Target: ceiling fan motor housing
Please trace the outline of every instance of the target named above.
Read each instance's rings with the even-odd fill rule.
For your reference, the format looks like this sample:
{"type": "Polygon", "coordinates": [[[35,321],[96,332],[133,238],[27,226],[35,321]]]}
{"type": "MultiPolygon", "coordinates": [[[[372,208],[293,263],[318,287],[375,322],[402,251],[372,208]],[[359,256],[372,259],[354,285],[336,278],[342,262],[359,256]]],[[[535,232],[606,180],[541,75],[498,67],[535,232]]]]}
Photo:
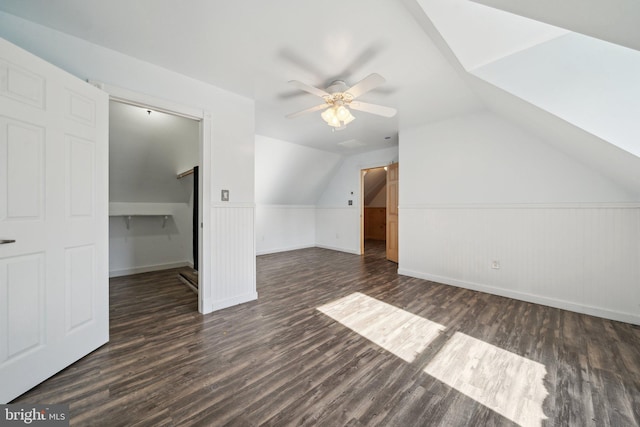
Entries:
{"type": "Polygon", "coordinates": [[[353,96],[351,94],[347,93],[348,87],[344,81],[340,80],[335,80],[326,88],[326,92],[327,92],[331,95],[323,97],[327,103],[333,105],[340,105],[349,104],[353,100],[353,96]]]}
{"type": "Polygon", "coordinates": [[[329,94],[340,93],[345,92],[348,88],[348,87],[344,81],[340,80],[335,80],[330,83],[330,85],[325,89],[329,94]]]}

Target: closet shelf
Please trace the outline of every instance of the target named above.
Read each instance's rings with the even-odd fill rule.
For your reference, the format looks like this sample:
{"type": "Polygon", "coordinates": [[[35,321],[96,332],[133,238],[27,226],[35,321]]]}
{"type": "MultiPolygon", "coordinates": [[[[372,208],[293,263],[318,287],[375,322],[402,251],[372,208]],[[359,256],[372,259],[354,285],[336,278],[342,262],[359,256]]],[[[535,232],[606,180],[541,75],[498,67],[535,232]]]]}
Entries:
{"type": "Polygon", "coordinates": [[[177,179],[180,179],[186,176],[193,174],[195,168],[192,168],[188,170],[177,175],[177,179]]]}
{"type": "Polygon", "coordinates": [[[168,214],[150,213],[142,213],[136,212],[138,213],[133,213],[129,214],[125,213],[117,213],[113,214],[111,213],[108,215],[114,217],[120,216],[124,218],[126,224],[126,228],[130,230],[130,224],[133,217],[163,217],[162,228],[164,229],[169,218],[173,215],[169,213],[168,214]]]}
{"type": "Polygon", "coordinates": [[[174,204],[162,203],[140,203],[118,202],[111,202],[109,205],[109,217],[124,217],[128,230],[133,217],[163,217],[162,227],[165,228],[167,222],[170,217],[174,216],[175,208],[174,204]]]}

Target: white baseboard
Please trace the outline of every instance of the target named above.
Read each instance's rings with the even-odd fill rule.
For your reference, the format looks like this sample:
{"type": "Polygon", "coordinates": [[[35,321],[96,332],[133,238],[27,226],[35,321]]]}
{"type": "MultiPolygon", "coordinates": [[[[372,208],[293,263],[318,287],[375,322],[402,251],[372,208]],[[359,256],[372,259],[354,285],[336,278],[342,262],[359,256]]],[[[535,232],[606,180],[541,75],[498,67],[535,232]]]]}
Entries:
{"type": "Polygon", "coordinates": [[[257,251],[256,256],[276,253],[289,251],[310,248],[315,247],[315,244],[311,243],[311,244],[302,245],[298,245],[294,246],[281,248],[271,249],[257,251]]]}
{"type": "Polygon", "coordinates": [[[542,296],[499,288],[487,285],[471,282],[425,273],[399,268],[398,274],[417,278],[439,283],[491,294],[515,299],[532,303],[539,304],[575,312],[637,325],[640,325],[640,316],[635,314],[615,311],[610,310],[542,296]]]}
{"type": "Polygon", "coordinates": [[[211,311],[215,311],[219,310],[240,304],[255,300],[259,297],[256,291],[249,293],[222,300],[213,300],[211,304],[211,311]]]}
{"type": "Polygon", "coordinates": [[[134,267],[126,269],[116,270],[112,270],[108,273],[110,278],[143,273],[163,270],[188,266],[193,268],[193,263],[186,261],[181,261],[183,262],[178,262],[138,267],[134,267]]]}
{"type": "Polygon", "coordinates": [[[361,255],[359,251],[357,250],[343,248],[330,246],[326,245],[322,245],[316,244],[315,247],[332,250],[342,252],[348,253],[356,255],[361,255]]]}

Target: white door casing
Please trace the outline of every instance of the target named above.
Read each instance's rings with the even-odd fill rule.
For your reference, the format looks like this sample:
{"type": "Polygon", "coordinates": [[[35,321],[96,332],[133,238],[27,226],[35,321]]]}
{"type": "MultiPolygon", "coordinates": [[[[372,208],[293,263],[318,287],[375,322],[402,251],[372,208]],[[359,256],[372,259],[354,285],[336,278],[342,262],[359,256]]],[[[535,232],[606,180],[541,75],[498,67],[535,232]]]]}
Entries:
{"type": "Polygon", "coordinates": [[[8,402],[108,341],[108,97],[105,93],[0,38],[0,239],[16,240],[14,243],[0,244],[0,403],[8,402]]]}
{"type": "Polygon", "coordinates": [[[200,226],[198,244],[199,265],[198,276],[200,286],[198,294],[198,311],[203,314],[210,313],[213,309],[211,283],[211,245],[210,218],[211,204],[210,199],[212,128],[212,117],[211,112],[153,96],[117,86],[94,80],[89,80],[90,84],[104,91],[110,96],[110,100],[183,117],[200,122],[199,149],[199,190],[200,194],[199,207],[199,222],[200,226]]]}

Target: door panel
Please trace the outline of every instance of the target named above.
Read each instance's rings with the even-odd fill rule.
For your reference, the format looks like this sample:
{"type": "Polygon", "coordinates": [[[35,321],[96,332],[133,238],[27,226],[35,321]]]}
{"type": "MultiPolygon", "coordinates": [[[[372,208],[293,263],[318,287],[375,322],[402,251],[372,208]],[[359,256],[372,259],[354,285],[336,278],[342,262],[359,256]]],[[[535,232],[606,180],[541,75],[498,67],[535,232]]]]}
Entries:
{"type": "Polygon", "coordinates": [[[13,257],[1,261],[0,293],[7,296],[2,301],[0,310],[5,313],[0,324],[0,335],[5,338],[0,344],[0,364],[19,357],[23,354],[44,345],[44,322],[42,316],[43,303],[44,299],[43,260],[43,254],[13,257]]]}
{"type": "Polygon", "coordinates": [[[67,180],[66,185],[67,195],[67,199],[69,203],[67,212],[70,218],[77,217],[93,217],[95,169],[95,155],[94,142],[85,140],[67,135],[66,147],[67,167],[67,180]]]}
{"type": "Polygon", "coordinates": [[[394,262],[398,263],[398,207],[399,203],[398,196],[399,174],[399,168],[398,163],[394,163],[387,166],[387,224],[386,255],[387,259],[394,262]]]}
{"type": "Polygon", "coordinates": [[[93,276],[95,269],[95,263],[94,250],[93,246],[84,246],[86,247],[67,248],[65,251],[65,264],[66,269],[65,274],[66,316],[66,332],[71,333],[76,329],[94,320],[94,310],[95,303],[93,299],[92,287],[85,286],[86,283],[92,283],[96,280],[93,276]]]}
{"type": "Polygon", "coordinates": [[[20,102],[43,110],[45,106],[45,79],[41,76],[17,65],[0,58],[0,95],[10,98],[20,102]]]}
{"type": "Polygon", "coordinates": [[[0,38],[0,239],[15,239],[15,243],[0,245],[0,403],[8,402],[108,341],[108,96],[101,91],[5,41],[0,38]]]}
{"type": "Polygon", "coordinates": [[[0,148],[3,152],[2,166],[6,172],[6,176],[0,177],[0,185],[7,190],[6,201],[7,219],[41,219],[43,215],[43,172],[44,132],[42,128],[12,120],[6,117],[0,117],[0,148]]]}

